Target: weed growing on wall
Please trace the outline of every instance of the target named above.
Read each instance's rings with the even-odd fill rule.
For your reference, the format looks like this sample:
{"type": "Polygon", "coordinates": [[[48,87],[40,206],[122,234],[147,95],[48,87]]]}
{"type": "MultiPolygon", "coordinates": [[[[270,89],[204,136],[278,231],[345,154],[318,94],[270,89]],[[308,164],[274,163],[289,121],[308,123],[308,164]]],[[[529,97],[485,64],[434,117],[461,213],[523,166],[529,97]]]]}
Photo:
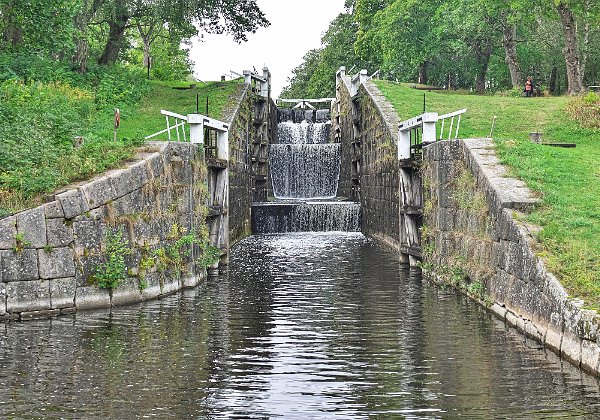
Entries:
{"type": "Polygon", "coordinates": [[[105,238],[106,248],[103,257],[104,261],[96,267],[94,274],[90,279],[92,283],[97,285],[100,289],[113,289],[119,286],[127,276],[127,268],[125,262],[125,256],[130,255],[131,251],[128,243],[123,236],[123,229],[120,228],[115,231],[108,231],[105,238]]]}

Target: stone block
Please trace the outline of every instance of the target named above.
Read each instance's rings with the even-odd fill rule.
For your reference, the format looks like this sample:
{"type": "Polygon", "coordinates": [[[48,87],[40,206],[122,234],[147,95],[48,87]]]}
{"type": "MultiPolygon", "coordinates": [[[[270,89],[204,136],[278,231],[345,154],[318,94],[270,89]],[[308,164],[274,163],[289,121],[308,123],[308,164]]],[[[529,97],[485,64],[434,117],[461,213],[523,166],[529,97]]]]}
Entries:
{"type": "Polygon", "coordinates": [[[51,202],[50,202],[43,205],[45,215],[46,219],[60,218],[64,218],[64,212],[61,204],[60,201],[56,200],[51,202]]]}
{"type": "Polygon", "coordinates": [[[112,294],[111,303],[112,307],[139,302],[142,300],[141,295],[139,283],[136,278],[128,278],[122,282],[119,286],[112,290],[112,294]]]}
{"type": "Polygon", "coordinates": [[[167,278],[165,279],[164,279],[161,285],[161,294],[164,295],[168,295],[173,293],[181,289],[181,287],[179,279],[167,278]]]}
{"type": "Polygon", "coordinates": [[[63,278],[50,280],[50,291],[51,307],[54,309],[59,309],[73,307],[75,306],[75,298],[77,286],[74,276],[69,278],[63,278]]]}
{"type": "Polygon", "coordinates": [[[189,143],[179,142],[170,142],[169,146],[169,150],[167,154],[168,158],[170,162],[177,161],[189,161],[193,160],[194,154],[193,148],[194,146],[189,143]]]}
{"type": "Polygon", "coordinates": [[[570,333],[565,331],[562,338],[561,345],[561,353],[564,357],[577,366],[579,366],[581,359],[581,340],[577,337],[570,333]]]}
{"type": "Polygon", "coordinates": [[[106,308],[111,308],[111,302],[109,290],[105,289],[100,289],[95,286],[82,286],[77,288],[75,298],[75,305],[78,310],[84,310],[106,308]]]}
{"type": "Polygon", "coordinates": [[[44,280],[34,280],[32,281],[19,281],[11,282],[6,284],[6,293],[7,297],[6,304],[6,310],[11,313],[37,311],[51,309],[49,282],[44,280]]]}
{"type": "Polygon", "coordinates": [[[0,316],[1,316],[5,315],[6,311],[6,284],[0,282],[0,316]]]}
{"type": "Polygon", "coordinates": [[[545,346],[554,351],[560,353],[561,344],[562,340],[562,332],[558,329],[550,325],[547,330],[545,335],[544,342],[545,346]]]}
{"type": "Polygon", "coordinates": [[[116,217],[140,213],[144,210],[143,194],[141,189],[136,189],[130,193],[123,196],[119,198],[113,202],[113,206],[115,213],[116,217]]]}
{"type": "Polygon", "coordinates": [[[158,153],[154,153],[146,159],[150,167],[151,174],[155,179],[160,178],[164,174],[165,168],[164,162],[162,154],[158,153]]]}
{"type": "Polygon", "coordinates": [[[581,347],[581,367],[589,372],[597,374],[600,369],[600,347],[597,342],[594,342],[586,340],[582,340],[581,347]]]}
{"type": "Polygon", "coordinates": [[[26,249],[18,252],[12,251],[0,251],[0,279],[5,282],[35,280],[39,278],[38,261],[38,251],[34,249],[26,249]]]}
{"type": "Polygon", "coordinates": [[[154,299],[160,296],[162,292],[161,290],[160,273],[147,273],[142,281],[145,283],[145,287],[141,290],[141,296],[142,300],[147,300],[154,299]]]}
{"type": "Polygon", "coordinates": [[[183,276],[182,281],[182,287],[185,288],[191,288],[195,287],[199,284],[200,280],[200,278],[195,275],[191,274],[183,276]]]}
{"type": "Polygon", "coordinates": [[[106,228],[104,224],[101,220],[83,220],[74,222],[73,225],[75,248],[77,254],[80,255],[85,252],[90,252],[99,250],[104,240],[106,233],[106,228]]]}
{"type": "Polygon", "coordinates": [[[41,206],[36,208],[24,211],[16,215],[17,221],[17,233],[25,238],[24,239],[26,248],[43,248],[47,243],[45,216],[45,214],[43,206],[41,206]]]}
{"type": "Polygon", "coordinates": [[[78,189],[73,189],[60,194],[57,197],[63,209],[65,218],[70,219],[76,216],[84,213],[90,210],[86,199],[82,191],[78,189]]]}
{"type": "Polygon", "coordinates": [[[96,208],[106,203],[115,198],[115,193],[109,178],[105,176],[85,184],[81,188],[87,200],[90,209],[96,208]]]}
{"type": "Polygon", "coordinates": [[[41,278],[46,279],[64,278],[69,277],[74,277],[75,275],[74,255],[72,249],[68,248],[56,248],[49,252],[42,250],[38,250],[39,266],[39,274],[41,278]]]}
{"type": "Polygon", "coordinates": [[[76,269],[75,277],[77,286],[85,286],[89,285],[89,280],[92,275],[95,274],[96,269],[103,261],[102,256],[98,255],[90,255],[86,257],[76,257],[75,261],[76,269]]]}
{"type": "Polygon", "coordinates": [[[66,223],[66,220],[61,218],[55,218],[46,220],[47,232],[47,241],[49,246],[54,248],[57,247],[64,247],[72,243],[74,239],[72,223],[66,223]]]}
{"type": "Polygon", "coordinates": [[[5,250],[12,249],[15,245],[15,238],[17,234],[16,216],[10,216],[4,218],[0,220],[0,250],[5,250]]]}
{"type": "Polygon", "coordinates": [[[121,197],[141,187],[149,181],[149,170],[146,161],[141,161],[129,167],[129,168],[118,171],[110,175],[109,178],[117,197],[121,197]]]}

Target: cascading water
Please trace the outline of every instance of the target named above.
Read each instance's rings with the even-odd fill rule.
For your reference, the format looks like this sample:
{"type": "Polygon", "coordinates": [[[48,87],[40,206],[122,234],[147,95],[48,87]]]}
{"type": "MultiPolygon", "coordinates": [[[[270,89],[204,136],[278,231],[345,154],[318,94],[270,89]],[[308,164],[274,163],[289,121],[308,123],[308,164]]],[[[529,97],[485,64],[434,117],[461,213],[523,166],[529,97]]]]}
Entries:
{"type": "Polygon", "coordinates": [[[310,111],[279,109],[276,142],[270,145],[269,158],[270,171],[275,201],[264,203],[254,203],[252,211],[252,228],[254,233],[267,233],[321,231],[360,231],[360,204],[334,200],[337,194],[340,166],[340,143],[329,143],[330,122],[328,110],[310,111]]]}

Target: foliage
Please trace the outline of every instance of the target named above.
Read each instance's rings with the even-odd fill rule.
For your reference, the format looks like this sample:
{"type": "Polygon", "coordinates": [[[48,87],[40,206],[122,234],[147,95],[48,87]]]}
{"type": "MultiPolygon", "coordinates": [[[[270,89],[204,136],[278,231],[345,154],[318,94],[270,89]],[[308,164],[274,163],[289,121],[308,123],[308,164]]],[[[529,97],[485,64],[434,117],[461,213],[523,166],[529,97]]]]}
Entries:
{"type": "Polygon", "coordinates": [[[105,250],[103,256],[104,261],[97,266],[93,275],[89,280],[102,289],[114,289],[120,285],[127,276],[127,268],[125,264],[125,256],[131,254],[131,250],[128,243],[123,237],[123,229],[121,228],[114,231],[108,230],[105,237],[105,250]]]}
{"type": "Polygon", "coordinates": [[[166,102],[175,111],[184,114],[196,112],[196,93],[199,99],[200,112],[204,112],[208,97],[210,116],[218,118],[241,87],[238,81],[201,84],[197,89],[178,89],[189,86],[189,82],[148,83],[139,69],[120,66],[103,66],[91,65],[85,74],[71,71],[68,65],[36,54],[16,53],[0,54],[0,114],[3,123],[0,130],[0,217],[39,202],[41,196],[73,181],[82,180],[115,166],[132,155],[136,147],[142,143],[143,137],[164,128],[164,118],[160,113],[166,102]],[[121,108],[122,121],[117,144],[113,140],[113,108],[121,108]],[[83,136],[85,141],[82,148],[73,148],[73,136],[83,136]]]}
{"type": "Polygon", "coordinates": [[[567,111],[571,117],[580,123],[583,127],[592,128],[600,128],[600,96],[594,92],[590,92],[584,96],[575,97],[570,102],[567,108],[567,111]]]}
{"type": "Polygon", "coordinates": [[[600,48],[600,11],[590,0],[574,0],[558,2],[528,2],[521,0],[357,0],[346,2],[346,9],[331,23],[327,33],[344,34],[338,39],[323,39],[323,48],[309,52],[295,71],[284,92],[290,96],[328,96],[334,89],[334,71],[320,75],[316,69],[345,66],[355,73],[365,67],[371,74],[380,69],[379,77],[383,79],[426,83],[432,85],[476,91],[480,93],[521,89],[524,77],[531,75],[538,86],[546,86],[549,92],[556,94],[573,89],[567,76],[568,63],[577,62],[582,79],[587,85],[600,84],[600,60],[597,54],[590,53],[600,48]],[[560,9],[573,14],[577,29],[574,36],[581,52],[569,57],[563,47],[569,38],[565,34],[572,25],[560,17],[560,9]]]}

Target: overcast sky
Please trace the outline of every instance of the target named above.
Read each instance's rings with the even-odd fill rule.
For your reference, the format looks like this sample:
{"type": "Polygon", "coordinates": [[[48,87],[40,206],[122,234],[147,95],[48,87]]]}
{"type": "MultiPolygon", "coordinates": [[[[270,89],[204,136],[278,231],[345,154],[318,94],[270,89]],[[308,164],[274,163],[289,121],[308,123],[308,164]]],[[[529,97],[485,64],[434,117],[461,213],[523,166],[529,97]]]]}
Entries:
{"type": "Polygon", "coordinates": [[[245,69],[250,70],[254,67],[261,73],[264,65],[268,66],[272,74],[272,95],[276,98],[287,83],[287,78],[291,76],[292,69],[301,63],[301,59],[307,51],[320,46],[320,38],[332,20],[343,11],[344,0],[257,0],[258,5],[271,23],[270,27],[260,29],[254,34],[250,34],[247,42],[237,45],[229,35],[204,35],[204,42],[194,41],[190,56],[195,63],[194,75],[201,80],[219,80],[221,75],[232,70],[240,73],[245,69]]]}

